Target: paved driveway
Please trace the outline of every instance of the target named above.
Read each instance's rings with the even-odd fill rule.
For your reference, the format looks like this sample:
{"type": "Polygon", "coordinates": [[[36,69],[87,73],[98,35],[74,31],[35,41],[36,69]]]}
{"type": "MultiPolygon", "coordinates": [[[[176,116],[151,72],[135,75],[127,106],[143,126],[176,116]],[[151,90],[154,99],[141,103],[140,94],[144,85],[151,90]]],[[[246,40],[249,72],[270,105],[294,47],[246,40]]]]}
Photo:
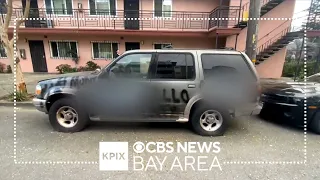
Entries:
{"type": "MultiPolygon", "coordinates": [[[[164,179],[238,179],[242,180],[251,179],[320,179],[320,145],[319,136],[309,132],[307,138],[307,164],[276,164],[271,162],[299,162],[304,161],[304,138],[301,130],[272,122],[268,122],[255,117],[244,117],[233,121],[225,136],[217,137],[202,137],[195,134],[184,124],[176,123],[95,123],[86,130],[82,132],[70,134],[53,132],[46,115],[31,109],[22,108],[17,111],[17,151],[17,162],[26,162],[61,161],[66,162],[65,164],[13,164],[13,108],[0,107],[0,118],[1,124],[0,129],[2,170],[0,174],[0,179],[28,179],[32,180],[41,179],[59,179],[63,180],[70,179],[164,179]],[[211,171],[182,171],[178,170],[170,171],[157,171],[153,170],[143,171],[105,172],[99,171],[98,159],[98,144],[102,141],[128,141],[130,145],[137,141],[165,141],[179,142],[194,141],[201,142],[220,141],[221,152],[217,156],[223,171],[215,168],[211,171]],[[93,162],[93,164],[66,164],[69,161],[78,161],[93,162]],[[253,164],[262,161],[271,164],[253,164]],[[252,164],[243,164],[248,161],[252,164]]],[[[167,155],[169,159],[175,156],[181,157],[186,154],[173,153],[167,155]]],[[[128,166],[132,168],[132,162],[128,166]]]]}

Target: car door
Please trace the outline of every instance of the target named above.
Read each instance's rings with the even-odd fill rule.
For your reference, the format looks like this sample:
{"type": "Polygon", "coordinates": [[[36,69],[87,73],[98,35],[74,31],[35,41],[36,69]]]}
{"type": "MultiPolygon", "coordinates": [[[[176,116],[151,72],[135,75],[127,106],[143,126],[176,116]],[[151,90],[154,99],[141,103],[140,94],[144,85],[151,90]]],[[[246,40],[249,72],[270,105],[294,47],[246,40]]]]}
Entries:
{"type": "Polygon", "coordinates": [[[150,52],[135,52],[131,53],[124,55],[107,67],[106,71],[107,75],[102,75],[101,82],[107,84],[105,87],[106,91],[104,97],[105,101],[105,105],[103,114],[103,119],[132,120],[138,120],[146,118],[148,104],[150,103],[149,97],[152,92],[149,88],[150,78],[150,66],[151,62],[154,57],[154,53],[150,52]]]}
{"type": "Polygon", "coordinates": [[[197,68],[197,64],[195,60],[196,57],[195,54],[188,52],[157,52],[155,58],[153,65],[151,79],[150,83],[152,87],[156,90],[158,97],[161,97],[161,100],[157,102],[158,107],[158,111],[153,115],[161,119],[176,119],[182,115],[188,102],[196,93],[199,88],[200,83],[196,81],[197,77],[196,68],[197,68]]]}

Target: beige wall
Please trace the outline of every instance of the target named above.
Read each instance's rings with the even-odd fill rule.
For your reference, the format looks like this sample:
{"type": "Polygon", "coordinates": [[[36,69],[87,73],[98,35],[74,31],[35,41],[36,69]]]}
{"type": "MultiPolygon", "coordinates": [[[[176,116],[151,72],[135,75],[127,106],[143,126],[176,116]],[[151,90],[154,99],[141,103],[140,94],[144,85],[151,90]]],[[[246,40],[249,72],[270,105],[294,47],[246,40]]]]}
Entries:
{"type": "MultiPolygon", "coordinates": [[[[27,59],[21,59],[21,64],[23,72],[33,72],[32,60],[31,59],[29,46],[26,40],[43,40],[45,50],[48,72],[56,72],[56,66],[63,64],[69,64],[75,68],[75,63],[70,59],[59,59],[51,58],[51,55],[49,43],[50,40],[72,40],[78,42],[78,53],[80,57],[78,66],[85,66],[85,63],[92,60],[97,63],[98,65],[103,66],[107,65],[111,60],[93,60],[92,57],[92,52],[91,41],[115,41],[119,43],[119,49],[120,53],[125,51],[125,42],[140,42],[140,49],[153,49],[153,43],[171,43],[176,48],[199,48],[201,49],[214,48],[214,44],[215,40],[206,38],[180,38],[158,37],[125,37],[121,41],[120,36],[92,36],[88,37],[74,36],[53,35],[46,38],[42,36],[20,36],[18,43],[18,49],[25,49],[27,59]]],[[[8,59],[0,59],[0,62],[7,64],[9,64],[8,59]]]]}
{"type": "Polygon", "coordinates": [[[264,78],[280,78],[282,75],[283,67],[285,60],[286,49],[284,48],[260,64],[256,66],[257,71],[259,75],[259,77],[264,78]]]}

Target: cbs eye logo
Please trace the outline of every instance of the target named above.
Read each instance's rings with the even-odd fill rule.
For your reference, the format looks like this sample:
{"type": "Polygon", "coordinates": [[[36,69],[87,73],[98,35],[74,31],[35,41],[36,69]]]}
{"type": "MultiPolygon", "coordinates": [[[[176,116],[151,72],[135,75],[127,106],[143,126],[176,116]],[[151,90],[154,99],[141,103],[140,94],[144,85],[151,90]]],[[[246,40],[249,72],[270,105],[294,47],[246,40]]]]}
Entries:
{"type": "Polygon", "coordinates": [[[136,153],[140,153],[144,152],[145,148],[145,146],[143,142],[136,142],[135,144],[134,142],[133,149],[135,152],[136,153]]]}

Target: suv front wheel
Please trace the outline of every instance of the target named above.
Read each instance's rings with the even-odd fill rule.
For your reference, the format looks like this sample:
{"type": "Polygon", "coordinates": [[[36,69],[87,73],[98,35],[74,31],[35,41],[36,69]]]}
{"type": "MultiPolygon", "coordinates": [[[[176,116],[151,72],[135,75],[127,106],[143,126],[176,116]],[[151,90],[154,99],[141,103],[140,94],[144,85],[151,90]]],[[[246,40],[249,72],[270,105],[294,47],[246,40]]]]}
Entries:
{"type": "Polygon", "coordinates": [[[70,98],[63,98],[56,101],[55,101],[49,110],[49,120],[51,125],[56,131],[63,132],[76,132],[80,131],[86,127],[89,123],[89,119],[87,115],[84,110],[81,109],[81,108],[74,99],[70,98]]]}
{"type": "Polygon", "coordinates": [[[191,117],[191,123],[194,130],[197,134],[204,136],[219,136],[223,135],[226,129],[230,116],[225,110],[218,108],[212,108],[203,106],[198,108],[194,111],[194,112],[191,117]]]}

